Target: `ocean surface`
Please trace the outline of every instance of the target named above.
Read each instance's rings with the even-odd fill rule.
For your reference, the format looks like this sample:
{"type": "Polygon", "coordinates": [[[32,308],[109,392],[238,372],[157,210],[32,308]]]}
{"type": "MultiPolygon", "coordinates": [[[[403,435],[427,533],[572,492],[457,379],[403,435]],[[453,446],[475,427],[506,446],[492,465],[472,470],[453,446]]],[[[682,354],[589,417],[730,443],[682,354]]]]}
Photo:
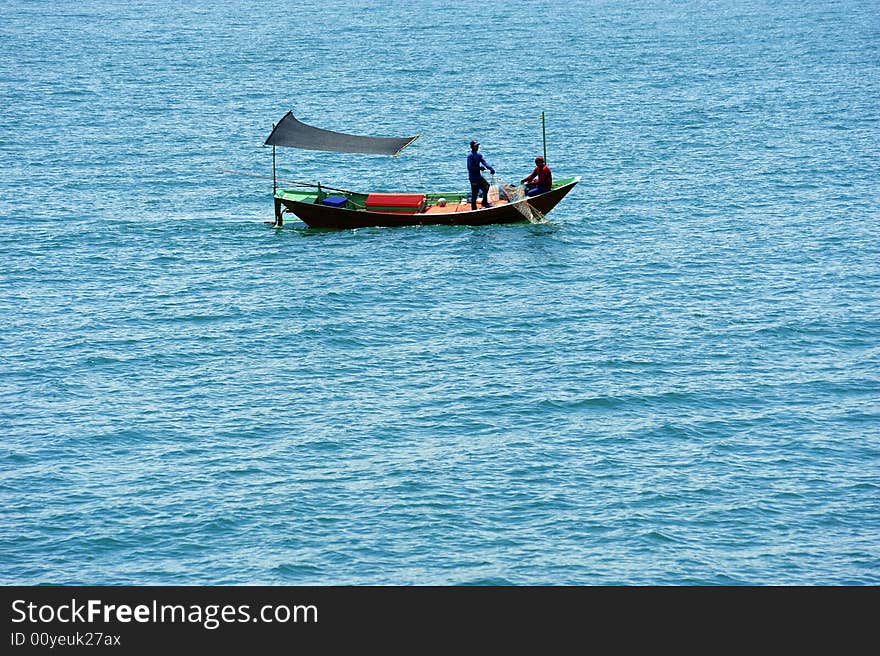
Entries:
{"type": "Polygon", "coordinates": [[[549,2],[227,2],[6,0],[0,8],[0,584],[880,585],[880,14],[875,0],[668,0],[549,2]],[[468,141],[478,139],[501,180],[519,181],[542,150],[541,112],[545,112],[548,161],[556,177],[583,176],[575,190],[541,224],[314,231],[293,220],[272,230],[272,151],[261,144],[288,109],[311,126],[374,136],[423,136],[397,158],[278,149],[278,177],[366,191],[464,190],[468,141]]]}

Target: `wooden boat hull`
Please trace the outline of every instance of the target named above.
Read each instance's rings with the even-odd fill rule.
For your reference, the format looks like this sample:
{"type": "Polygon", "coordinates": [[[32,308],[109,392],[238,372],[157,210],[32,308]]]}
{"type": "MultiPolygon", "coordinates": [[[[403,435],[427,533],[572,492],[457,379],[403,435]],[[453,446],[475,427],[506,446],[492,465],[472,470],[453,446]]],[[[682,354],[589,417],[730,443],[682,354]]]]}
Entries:
{"type": "Polygon", "coordinates": [[[521,204],[527,204],[545,216],[564,198],[579,181],[578,177],[545,193],[512,203],[497,203],[492,207],[473,210],[439,213],[420,212],[408,214],[333,207],[315,203],[276,197],[276,201],[311,228],[338,229],[352,229],[368,227],[391,227],[421,225],[468,225],[472,226],[528,222],[528,208],[522,208],[521,204]]]}

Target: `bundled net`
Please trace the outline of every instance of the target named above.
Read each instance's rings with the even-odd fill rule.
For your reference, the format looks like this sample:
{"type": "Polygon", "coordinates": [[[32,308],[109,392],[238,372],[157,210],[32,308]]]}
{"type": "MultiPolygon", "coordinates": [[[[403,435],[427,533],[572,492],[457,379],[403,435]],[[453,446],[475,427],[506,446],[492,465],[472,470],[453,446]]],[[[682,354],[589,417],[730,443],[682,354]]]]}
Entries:
{"type": "Polygon", "coordinates": [[[494,203],[501,199],[505,199],[530,222],[535,224],[545,222],[545,215],[530,205],[525,192],[525,185],[521,183],[518,186],[506,183],[493,175],[490,184],[490,188],[488,194],[489,202],[494,203]]]}

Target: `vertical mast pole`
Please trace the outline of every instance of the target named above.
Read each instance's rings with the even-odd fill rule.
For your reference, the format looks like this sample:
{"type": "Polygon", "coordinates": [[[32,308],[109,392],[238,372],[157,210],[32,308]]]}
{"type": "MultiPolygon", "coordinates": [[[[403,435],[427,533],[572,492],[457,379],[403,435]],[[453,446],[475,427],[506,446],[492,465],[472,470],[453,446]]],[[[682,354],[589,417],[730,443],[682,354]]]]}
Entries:
{"type": "Polygon", "coordinates": [[[542,124],[543,146],[543,151],[544,161],[547,165],[547,153],[546,138],[545,115],[542,110],[542,124]]]}

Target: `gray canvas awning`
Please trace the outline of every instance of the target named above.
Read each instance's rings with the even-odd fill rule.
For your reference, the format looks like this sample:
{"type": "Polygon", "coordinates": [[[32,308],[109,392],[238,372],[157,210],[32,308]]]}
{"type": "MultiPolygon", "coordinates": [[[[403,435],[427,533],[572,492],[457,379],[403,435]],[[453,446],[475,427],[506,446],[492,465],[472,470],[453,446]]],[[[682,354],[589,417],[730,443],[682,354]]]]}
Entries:
{"type": "Polygon", "coordinates": [[[395,155],[416,140],[421,135],[405,138],[375,137],[361,136],[341,133],[313,127],[300,122],[293,116],[292,112],[288,112],[275,127],[263,145],[281,146],[304,149],[351,153],[395,155]]]}

